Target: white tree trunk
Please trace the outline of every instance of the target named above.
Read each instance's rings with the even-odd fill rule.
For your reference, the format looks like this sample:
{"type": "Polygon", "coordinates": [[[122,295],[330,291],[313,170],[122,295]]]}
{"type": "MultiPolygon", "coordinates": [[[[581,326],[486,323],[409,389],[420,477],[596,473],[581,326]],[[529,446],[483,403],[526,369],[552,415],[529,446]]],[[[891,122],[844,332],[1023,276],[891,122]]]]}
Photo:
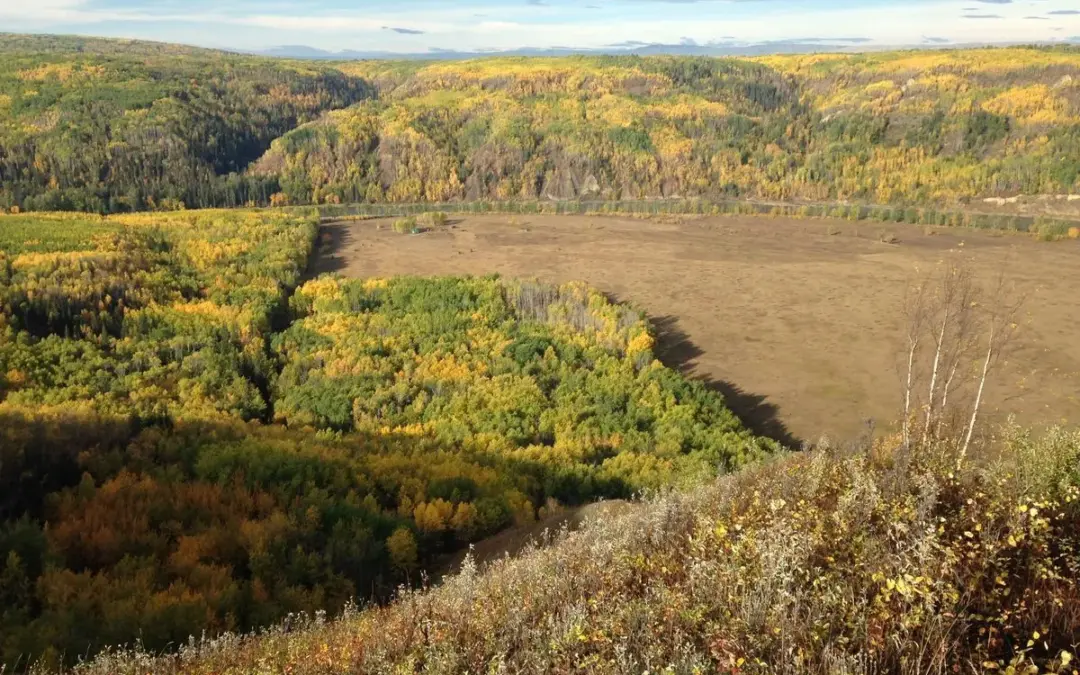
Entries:
{"type": "Polygon", "coordinates": [[[948,399],[956,373],[958,369],[960,358],[958,355],[950,368],[950,372],[944,384],[940,408],[943,414],[944,414],[947,408],[948,399]]]}
{"type": "Polygon", "coordinates": [[[925,445],[928,441],[934,413],[934,404],[936,385],[941,357],[947,327],[950,316],[950,307],[946,303],[945,312],[942,321],[940,332],[936,344],[936,349],[932,369],[927,406],[926,418],[923,436],[923,444],[925,445]]]}
{"type": "Polygon", "coordinates": [[[970,420],[965,435],[965,439],[957,460],[958,466],[964,462],[974,431],[987,378],[987,376],[994,352],[994,343],[995,337],[992,325],[986,355],[984,361],[978,389],[976,395],[970,420]]]}
{"type": "Polygon", "coordinates": [[[909,340],[910,345],[908,358],[907,371],[907,377],[905,389],[905,395],[903,425],[902,430],[904,448],[910,447],[911,423],[911,403],[913,383],[914,361],[919,342],[918,336],[913,340],[909,340]]]}

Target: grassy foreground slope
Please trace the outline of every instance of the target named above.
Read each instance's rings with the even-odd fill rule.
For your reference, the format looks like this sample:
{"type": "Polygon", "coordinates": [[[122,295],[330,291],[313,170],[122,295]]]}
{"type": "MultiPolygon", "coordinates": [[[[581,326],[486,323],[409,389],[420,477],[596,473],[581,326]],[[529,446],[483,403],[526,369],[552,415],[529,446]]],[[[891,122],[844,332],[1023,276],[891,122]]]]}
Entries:
{"type": "Polygon", "coordinates": [[[79,669],[86,675],[121,673],[414,673],[514,672],[661,673],[1074,673],[1080,630],[1080,471],[1080,435],[1056,429],[1039,438],[1008,428],[1000,457],[961,463],[942,445],[909,454],[888,441],[851,451],[825,447],[753,468],[696,490],[654,498],[625,516],[596,522],[550,546],[478,571],[471,566],[433,591],[405,592],[389,607],[346,613],[340,620],[303,621],[256,636],[194,641],[177,655],[160,658],[134,653],[110,653],[79,669]]]}
{"type": "Polygon", "coordinates": [[[370,94],[370,88],[361,80],[324,65],[247,57],[209,50],[153,43],[73,37],[0,35],[0,209],[59,210],[110,212],[163,208],[243,205],[249,201],[265,203],[275,186],[238,175],[279,136],[329,109],[347,106],[370,94]]]}
{"type": "Polygon", "coordinates": [[[314,215],[235,210],[107,216],[56,214],[0,216],[0,666],[22,670],[32,661],[57,667],[110,646],[139,642],[152,651],[173,648],[194,635],[251,630],[273,624],[292,612],[338,611],[352,600],[382,599],[441,555],[515,524],[527,524],[559,507],[605,497],[629,497],[643,489],[693,483],[765,456],[778,448],[746,431],[717,394],[661,365],[652,355],[653,337],[643,315],[583,286],[463,278],[347,281],[326,276],[297,287],[316,233],[314,215]]]}
{"type": "Polygon", "coordinates": [[[548,199],[635,199],[665,197],[738,197],[771,200],[845,200],[912,205],[954,204],[983,197],[1075,193],[1080,163],[1080,52],[1074,49],[1026,49],[1017,48],[854,55],[779,57],[754,60],[664,57],[501,58],[424,64],[360,63],[340,66],[377,84],[380,96],[296,129],[277,141],[255,167],[255,174],[279,177],[283,200],[299,204],[317,202],[548,199]]]}

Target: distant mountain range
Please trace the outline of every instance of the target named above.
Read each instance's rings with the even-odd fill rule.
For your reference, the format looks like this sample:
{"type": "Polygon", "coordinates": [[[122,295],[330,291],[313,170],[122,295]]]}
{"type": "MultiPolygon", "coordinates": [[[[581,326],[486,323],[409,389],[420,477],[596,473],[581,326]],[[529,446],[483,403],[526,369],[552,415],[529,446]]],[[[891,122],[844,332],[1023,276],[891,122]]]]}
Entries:
{"type": "MultiPolygon", "coordinates": [[[[426,52],[406,53],[355,50],[329,51],[305,45],[286,45],[245,53],[284,58],[321,60],[393,59],[398,60],[443,60],[466,59],[488,56],[534,56],[615,55],[754,56],[772,54],[794,54],[827,52],[882,51],[905,49],[962,48],[996,46],[1006,47],[1030,43],[952,43],[941,38],[925,37],[920,44],[896,45],[870,45],[865,38],[822,39],[818,38],[757,42],[741,42],[727,38],[704,44],[689,42],[674,44],[635,42],[620,43],[594,49],[563,47],[470,51],[435,49],[426,52]]],[[[1046,44],[1080,43],[1080,36],[1073,36],[1062,41],[1046,44]]]]}
{"type": "MultiPolygon", "coordinates": [[[[304,45],[288,45],[252,52],[259,55],[285,58],[323,60],[387,59],[443,59],[447,60],[475,58],[486,56],[558,56],[581,55],[660,55],[741,56],[845,51],[879,49],[864,44],[869,41],[862,38],[837,39],[811,39],[749,43],[732,41],[722,41],[705,44],[690,43],[668,44],[659,43],[629,42],[593,49],[563,47],[541,48],[527,48],[503,51],[462,51],[437,49],[420,53],[397,53],[381,51],[328,51],[304,45]]],[[[937,47],[954,46],[929,38],[921,47],[937,47]]]]}

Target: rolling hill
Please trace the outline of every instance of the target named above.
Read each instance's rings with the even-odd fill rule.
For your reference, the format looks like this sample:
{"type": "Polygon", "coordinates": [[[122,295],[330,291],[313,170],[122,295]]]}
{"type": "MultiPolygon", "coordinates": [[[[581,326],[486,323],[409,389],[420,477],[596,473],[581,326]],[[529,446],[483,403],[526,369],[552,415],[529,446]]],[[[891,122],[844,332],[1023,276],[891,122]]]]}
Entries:
{"type": "Polygon", "coordinates": [[[286,61],[157,44],[75,38],[7,36],[0,51],[0,207],[107,211],[208,206],[484,200],[625,200],[698,197],[950,207],[1037,203],[1032,211],[1076,210],[1066,198],[1080,188],[1080,50],[1073,48],[1009,48],[728,58],[649,56],[506,57],[457,61],[286,61]]]}
{"type": "Polygon", "coordinates": [[[265,202],[274,185],[241,175],[249,162],[263,154],[272,140],[328,109],[345,106],[370,95],[371,90],[362,80],[317,64],[271,60],[179,46],[105,39],[0,35],[0,207],[28,210],[71,210],[107,212],[265,202]]]}
{"type": "Polygon", "coordinates": [[[691,197],[864,202],[911,205],[953,205],[991,198],[1066,194],[1076,191],[1080,157],[1080,51],[1068,49],[1012,49],[763,57],[755,60],[663,57],[578,57],[562,59],[496,59],[434,64],[347,64],[342,67],[371,80],[381,89],[378,99],[333,112],[280,138],[254,167],[255,175],[277,176],[287,202],[567,199],[620,200],[691,197]]]}

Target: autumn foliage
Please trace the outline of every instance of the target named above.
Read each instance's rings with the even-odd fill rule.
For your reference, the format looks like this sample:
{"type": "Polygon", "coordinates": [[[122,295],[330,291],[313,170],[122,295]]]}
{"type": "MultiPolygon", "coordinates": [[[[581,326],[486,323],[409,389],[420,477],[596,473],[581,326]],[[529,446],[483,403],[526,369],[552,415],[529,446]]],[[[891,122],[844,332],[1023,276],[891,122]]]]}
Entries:
{"type": "Polygon", "coordinates": [[[265,204],[276,191],[276,182],[242,175],[247,165],[264,153],[274,138],[330,109],[344,107],[372,93],[365,81],[321,65],[279,61],[173,45],[75,37],[5,35],[0,46],[0,210],[71,210],[96,212],[165,211],[212,206],[232,207],[254,202],[265,204]]]}
{"type": "Polygon", "coordinates": [[[981,206],[988,199],[1064,199],[1080,190],[1080,55],[1071,48],[1015,48],[779,56],[750,59],[686,57],[491,58],[459,62],[298,63],[167,46],[77,38],[22,36],[6,38],[0,59],[0,209],[114,212],[215,206],[562,200],[620,201],[689,198],[832,202],[929,207],[981,206]]]}
{"type": "Polygon", "coordinates": [[[577,200],[605,201],[684,198],[835,201],[908,206],[944,206],[1019,195],[1061,196],[1077,192],[1080,108],[1080,57],[1074,49],[1014,49],[766,57],[755,59],[648,57],[505,58],[423,64],[359,63],[341,67],[377,85],[380,95],[285,133],[251,169],[255,175],[276,176],[292,203],[577,200]]]}
{"type": "Polygon", "coordinates": [[[316,614],[262,634],[193,641],[178,654],[159,657],[137,652],[107,653],[80,671],[88,675],[153,673],[238,674],[264,669],[301,675],[380,672],[634,673],[638,672],[775,673],[1074,673],[1080,622],[1077,564],[1080,560],[1080,435],[1057,428],[1039,437],[1008,427],[997,440],[1001,453],[959,462],[949,447],[929,447],[912,454],[897,437],[845,448],[825,445],[728,476],[694,490],[660,495],[620,516],[591,521],[582,532],[563,533],[554,544],[478,569],[474,564],[430,591],[406,591],[389,607],[348,611],[335,621],[316,614]]]}
{"type": "Polygon", "coordinates": [[[193,211],[119,216],[3,215],[0,228],[0,652],[7,666],[61,665],[106,647],[134,643],[155,651],[186,642],[188,636],[263,628],[294,612],[339,611],[350,602],[386,599],[401,582],[414,582],[443,555],[509,526],[531,524],[544,509],[607,497],[631,497],[644,489],[696,482],[769,455],[777,446],[746,431],[714,392],[661,365],[652,355],[653,337],[643,315],[584,286],[486,279],[315,279],[296,288],[316,234],[314,217],[276,212],[193,211]]]}

